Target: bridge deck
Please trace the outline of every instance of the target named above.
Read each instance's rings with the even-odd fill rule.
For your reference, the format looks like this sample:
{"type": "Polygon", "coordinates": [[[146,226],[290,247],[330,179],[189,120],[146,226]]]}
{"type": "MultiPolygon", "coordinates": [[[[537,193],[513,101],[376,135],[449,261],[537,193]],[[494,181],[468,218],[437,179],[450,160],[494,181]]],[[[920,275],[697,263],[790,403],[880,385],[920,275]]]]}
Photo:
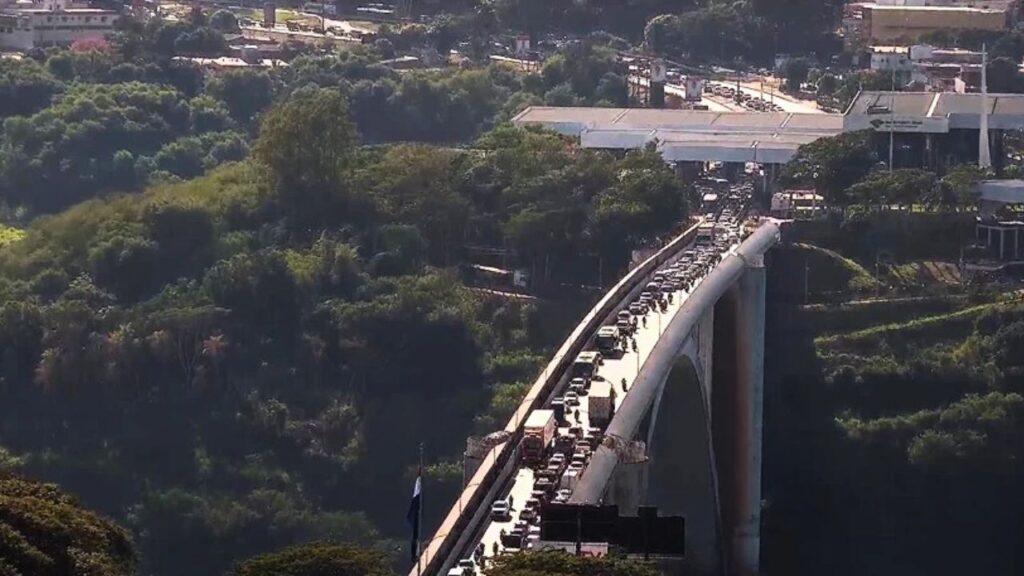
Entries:
{"type": "MultiPolygon", "coordinates": [[[[625,400],[633,383],[661,335],[687,298],[706,276],[702,276],[689,290],[674,291],[672,301],[664,312],[652,310],[645,315],[635,334],[638,352],[626,351],[620,358],[610,357],[606,358],[597,373],[611,384],[616,395],[615,406],[617,411],[625,400]],[[622,384],[624,380],[628,386],[624,389],[622,384]]],[[[511,496],[512,505],[512,517],[508,520],[489,519],[478,542],[483,544],[486,556],[516,551],[520,548],[509,548],[501,544],[500,537],[502,531],[510,532],[517,522],[534,487],[534,473],[530,466],[519,466],[511,484],[500,492],[497,500],[507,499],[511,496]]],[[[585,431],[590,427],[588,404],[584,395],[578,408],[579,418],[567,415],[567,420],[570,425],[581,425],[585,431]]],[[[734,253],[739,244],[734,242],[723,254],[734,253]]],[[[569,435],[569,426],[558,428],[558,435],[569,435]]],[[[469,550],[476,549],[474,544],[469,550]]],[[[664,267],[676,261],[674,259],[664,267]]]]}
{"type": "MultiPolygon", "coordinates": [[[[481,543],[487,557],[493,556],[496,547],[501,554],[507,551],[501,543],[502,531],[511,532],[534,488],[534,471],[517,460],[518,444],[524,423],[533,410],[550,406],[552,400],[565,392],[569,383],[572,361],[581,350],[593,349],[593,338],[600,326],[615,323],[615,315],[635,300],[654,273],[674,263],[693,245],[699,229],[694,225],[621,279],[582,320],[535,382],[505,429],[510,439],[491,449],[434,536],[426,544],[420,563],[410,571],[410,576],[422,574],[444,574],[457,563],[473,557],[481,543]],[[491,521],[489,513],[492,503],[511,496],[513,510],[509,521],[491,521]]],[[[635,336],[639,353],[634,353],[630,347],[619,357],[608,357],[596,373],[614,387],[617,410],[630,395],[634,379],[654,349],[661,333],[666,330],[686,299],[700,284],[693,284],[686,290],[672,291],[672,302],[663,313],[651,311],[646,314],[646,327],[639,319],[635,336]]],[[[588,395],[582,395],[579,406],[567,411],[570,426],[577,424],[589,429],[588,395]]],[[[750,184],[741,184],[729,197],[729,204],[749,200],[750,184]]],[[[736,250],[737,243],[712,249],[720,258],[736,250]]],[[[720,223],[730,232],[739,234],[739,220],[720,223]]],[[[527,534],[537,535],[540,526],[536,519],[526,525],[527,534]]],[[[730,207],[732,216],[739,216],[740,204],[730,207]]],[[[563,436],[568,433],[568,425],[558,429],[563,436]]],[[[588,459],[582,476],[586,478],[590,463],[588,459]]],[[[699,283],[707,276],[706,272],[695,277],[699,283]]],[[[528,545],[536,545],[538,539],[534,535],[528,545]]]]}

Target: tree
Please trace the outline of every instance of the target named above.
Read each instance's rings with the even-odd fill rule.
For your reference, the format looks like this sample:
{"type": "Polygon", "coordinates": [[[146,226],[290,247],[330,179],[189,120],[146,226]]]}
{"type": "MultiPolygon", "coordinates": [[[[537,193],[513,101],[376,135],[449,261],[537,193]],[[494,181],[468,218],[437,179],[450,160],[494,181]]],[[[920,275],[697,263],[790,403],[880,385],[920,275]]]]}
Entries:
{"type": "Polygon", "coordinates": [[[680,22],[679,17],[674,14],[662,14],[649,20],[644,30],[644,41],[648,50],[657,53],[666,53],[680,41],[675,37],[680,27],[680,22]]]}
{"type": "Polygon", "coordinates": [[[823,194],[829,203],[842,207],[849,203],[847,189],[864,178],[877,163],[877,157],[871,145],[869,131],[844,133],[833,137],[820,138],[811,143],[800,146],[795,156],[788,162],[783,170],[783,180],[791,184],[813,185],[818,192],[823,194]]]}
{"type": "Polygon", "coordinates": [[[640,562],[610,557],[595,558],[587,557],[579,557],[558,551],[547,551],[543,552],[524,553],[498,556],[493,559],[493,566],[486,570],[486,576],[656,576],[659,572],[654,566],[640,562]]]}
{"type": "Polygon", "coordinates": [[[273,84],[269,75],[264,71],[239,70],[225,72],[210,79],[206,87],[209,94],[224,102],[235,121],[244,126],[253,126],[258,116],[273,100],[273,84]]]}
{"type": "Polygon", "coordinates": [[[987,66],[988,88],[990,92],[1015,93],[1024,91],[1024,79],[1020,73],[1017,61],[1011,59],[1007,57],[998,57],[989,61],[987,66]]]}
{"type": "Polygon", "coordinates": [[[17,59],[5,58],[0,60],[0,120],[8,116],[31,114],[49,105],[52,98],[64,89],[63,84],[47,70],[31,59],[17,59]]]}
{"type": "Polygon", "coordinates": [[[786,88],[792,92],[796,92],[800,90],[801,85],[806,81],[810,70],[810,62],[804,58],[788,58],[782,67],[782,74],[785,79],[786,88]]]}
{"type": "Polygon", "coordinates": [[[934,173],[918,169],[903,169],[891,171],[880,171],[872,173],[864,180],[849,188],[848,196],[864,206],[908,208],[915,204],[928,202],[932,196],[937,183],[934,173]]]}
{"type": "Polygon", "coordinates": [[[291,547],[279,552],[264,554],[238,564],[231,572],[232,576],[395,576],[384,555],[377,551],[362,549],[351,546],[317,543],[291,547]]]}
{"type": "Polygon", "coordinates": [[[63,493],[53,484],[42,484],[11,476],[2,476],[0,480],[0,574],[15,576],[22,575],[45,576],[123,576],[134,571],[135,560],[130,538],[127,532],[110,521],[79,506],[76,501],[63,493]]]}
{"type": "Polygon", "coordinates": [[[220,9],[213,13],[210,19],[210,24],[213,28],[222,32],[237,32],[239,29],[238,21],[235,15],[229,10],[220,9]]]}
{"type": "Polygon", "coordinates": [[[263,122],[253,152],[254,158],[263,166],[280,196],[283,209],[294,219],[301,221],[321,221],[331,210],[345,209],[348,201],[348,182],[351,176],[354,149],[357,139],[356,132],[350,120],[347,103],[337,91],[317,90],[295,96],[270,111],[263,122]]]}
{"type": "Polygon", "coordinates": [[[977,193],[976,184],[985,177],[984,171],[979,168],[974,164],[960,164],[948,171],[938,182],[934,188],[934,192],[928,200],[929,206],[942,210],[962,210],[971,208],[977,204],[977,193]]]}

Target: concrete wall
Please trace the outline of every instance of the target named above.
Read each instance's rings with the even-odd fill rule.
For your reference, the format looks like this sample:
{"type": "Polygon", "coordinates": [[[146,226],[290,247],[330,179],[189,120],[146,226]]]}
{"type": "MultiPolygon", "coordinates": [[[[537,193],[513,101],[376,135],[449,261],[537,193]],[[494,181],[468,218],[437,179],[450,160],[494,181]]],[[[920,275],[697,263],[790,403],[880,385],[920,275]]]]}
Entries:
{"type": "Polygon", "coordinates": [[[969,29],[990,30],[996,31],[1005,29],[1007,25],[1007,14],[997,10],[965,9],[950,9],[942,10],[929,7],[908,7],[877,9],[864,5],[863,10],[864,21],[868,23],[863,32],[868,36],[864,40],[888,41],[905,37],[915,39],[926,33],[939,30],[969,29]]]}

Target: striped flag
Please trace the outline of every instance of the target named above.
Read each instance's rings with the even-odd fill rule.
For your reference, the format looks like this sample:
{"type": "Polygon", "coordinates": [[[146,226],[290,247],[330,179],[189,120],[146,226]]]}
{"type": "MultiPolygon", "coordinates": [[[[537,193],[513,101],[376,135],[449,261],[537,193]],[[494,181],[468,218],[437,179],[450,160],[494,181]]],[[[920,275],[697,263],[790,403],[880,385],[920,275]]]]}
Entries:
{"type": "Polygon", "coordinates": [[[421,485],[422,467],[417,472],[412,498],[407,513],[406,518],[412,527],[411,550],[410,548],[411,560],[415,563],[418,559],[420,548],[420,527],[421,495],[421,485]]]}

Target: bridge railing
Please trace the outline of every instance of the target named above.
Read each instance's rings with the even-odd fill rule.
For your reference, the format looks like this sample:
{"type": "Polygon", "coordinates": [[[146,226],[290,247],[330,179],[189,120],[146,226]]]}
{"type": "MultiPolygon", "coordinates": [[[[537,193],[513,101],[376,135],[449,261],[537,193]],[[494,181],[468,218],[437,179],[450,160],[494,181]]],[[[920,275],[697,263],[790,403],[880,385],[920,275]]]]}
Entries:
{"type": "Polygon", "coordinates": [[[694,238],[702,220],[687,229],[628,273],[600,299],[571,333],[535,381],[503,430],[511,434],[509,440],[492,448],[486,456],[431,539],[424,548],[418,563],[410,572],[410,576],[439,574],[451,553],[468,528],[473,528],[485,511],[480,509],[497,482],[504,480],[514,467],[510,467],[523,425],[531,412],[540,407],[555,389],[566,370],[584,348],[592,335],[638,286],[664,263],[676,256],[688,246],[694,238]]]}

